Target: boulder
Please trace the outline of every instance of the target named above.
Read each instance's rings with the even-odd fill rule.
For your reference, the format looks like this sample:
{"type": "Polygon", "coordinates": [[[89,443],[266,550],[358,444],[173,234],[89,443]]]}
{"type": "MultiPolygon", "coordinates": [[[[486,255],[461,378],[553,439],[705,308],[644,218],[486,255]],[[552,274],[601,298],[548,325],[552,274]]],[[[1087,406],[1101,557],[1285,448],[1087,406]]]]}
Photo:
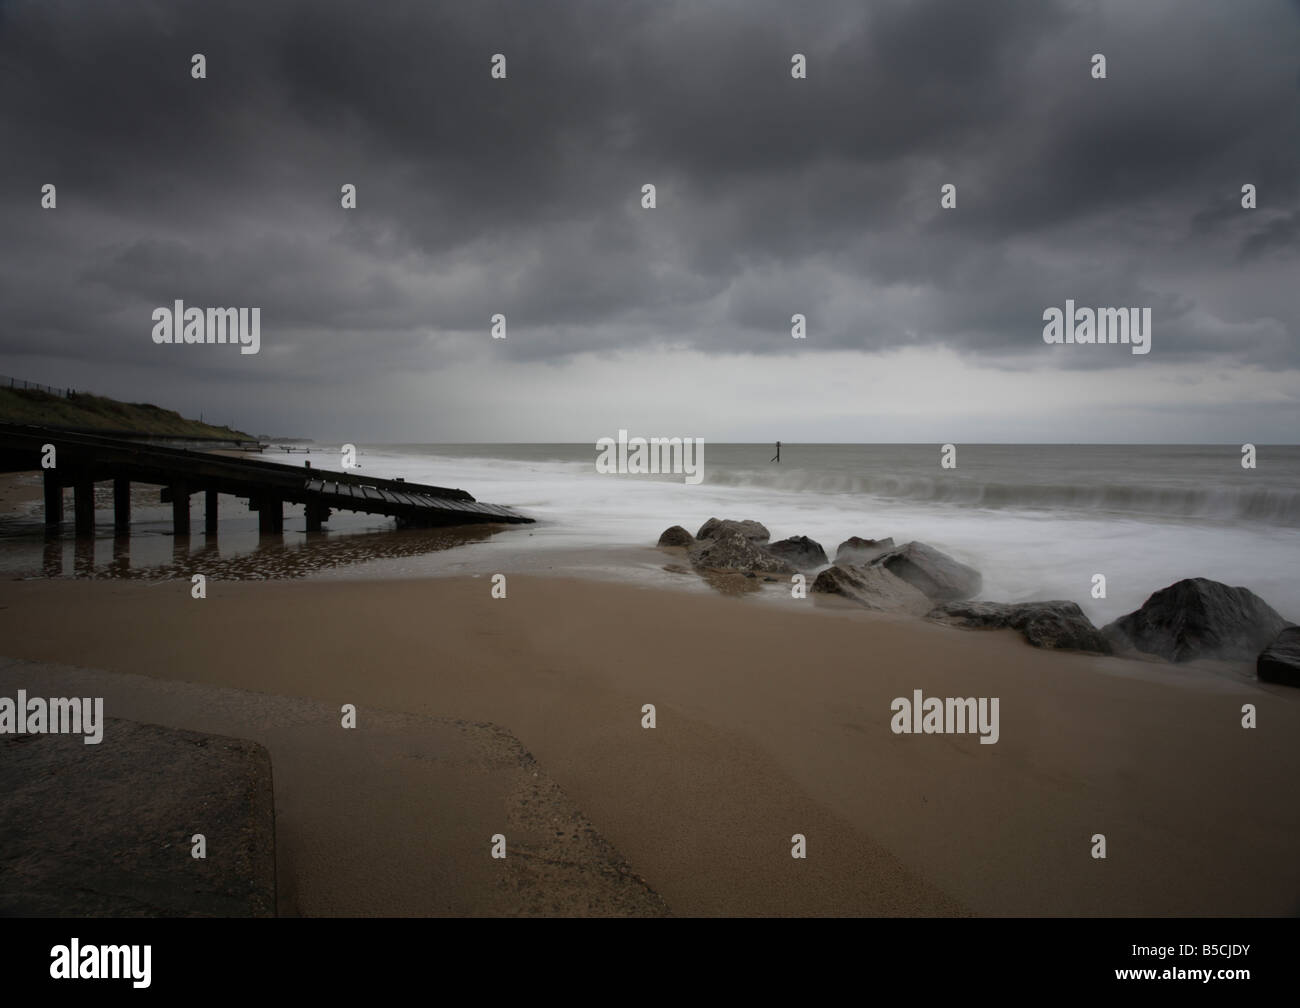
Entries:
{"type": "Polygon", "coordinates": [[[793,573],[792,568],[782,559],[771,554],[736,530],[730,530],[716,538],[700,539],[689,548],[689,557],[698,570],[780,573],[793,573]]]}
{"type": "Polygon", "coordinates": [[[920,591],[935,602],[957,601],[970,598],[979,592],[982,586],[982,577],[978,571],[923,543],[912,542],[883,554],[871,562],[873,566],[882,566],[920,591]]]}
{"type": "Polygon", "coordinates": [[[694,543],[695,539],[686,529],[679,525],[675,525],[665,530],[659,538],[657,546],[689,546],[694,543]]]}
{"type": "Polygon", "coordinates": [[[810,570],[826,565],[829,561],[822,546],[806,536],[792,537],[770,544],[766,548],[769,552],[785,560],[797,570],[810,570]]]}
{"type": "Polygon", "coordinates": [[[821,572],[813,582],[812,591],[840,595],[871,610],[891,612],[902,612],[918,616],[923,615],[931,609],[933,603],[914,587],[881,567],[857,567],[846,565],[835,565],[821,572]]]}
{"type": "Polygon", "coordinates": [[[716,539],[726,532],[735,531],[754,542],[765,543],[770,539],[770,534],[767,528],[758,522],[750,520],[722,520],[715,518],[710,518],[699,530],[696,536],[698,540],[716,539]]]}
{"type": "Polygon", "coordinates": [[[1113,653],[1109,641],[1096,629],[1077,604],[1071,601],[1055,600],[1039,602],[1011,603],[981,602],[951,602],[934,608],[928,614],[928,618],[948,625],[972,629],[991,629],[1008,628],[1019,630],[1030,644],[1036,647],[1108,654],[1113,653]]]}
{"type": "Polygon", "coordinates": [[[1231,587],[1205,578],[1194,578],[1180,581],[1151,595],[1140,609],[1121,617],[1103,628],[1103,633],[1114,643],[1177,662],[1206,658],[1252,661],[1290,624],[1259,597],[1244,587],[1231,587]]]}
{"type": "Polygon", "coordinates": [[[1257,658],[1257,676],[1262,681],[1276,683],[1300,688],[1300,627],[1293,626],[1283,630],[1257,658]]]}
{"type": "Polygon", "coordinates": [[[840,544],[836,551],[835,564],[864,565],[883,554],[895,548],[894,540],[890,537],[877,540],[853,536],[840,544]]]}

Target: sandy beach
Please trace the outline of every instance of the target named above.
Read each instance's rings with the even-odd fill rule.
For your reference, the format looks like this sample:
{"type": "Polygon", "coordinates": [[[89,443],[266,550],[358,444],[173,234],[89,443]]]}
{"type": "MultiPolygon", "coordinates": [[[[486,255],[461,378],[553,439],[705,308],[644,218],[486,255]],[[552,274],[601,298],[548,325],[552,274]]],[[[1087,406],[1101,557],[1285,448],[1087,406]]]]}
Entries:
{"type": "MultiPolygon", "coordinates": [[[[123,673],[415,715],[492,722],[511,732],[676,914],[1287,915],[1300,911],[1300,867],[1293,856],[1300,809],[1289,799],[1300,764],[1300,696],[1202,665],[1178,666],[1036,650],[1014,633],[960,631],[820,600],[773,601],[505,573],[509,595],[494,600],[488,575],[399,581],[209,582],[207,599],[192,600],[187,581],[35,580],[0,582],[0,654],[123,673]],[[1000,741],[983,746],[976,735],[906,735],[890,731],[891,701],[920,689],[927,696],[1000,697],[1000,741]],[[789,856],[794,833],[807,837],[807,859],[789,856]],[[1258,708],[1258,728],[1242,729],[1241,706],[1258,708]],[[1096,833],[1106,835],[1107,859],[1090,856],[1096,833]],[[640,726],[646,703],[656,705],[657,727],[640,726]]],[[[371,823],[399,859],[440,856],[398,841],[416,827],[397,807],[371,823]]],[[[355,864],[332,883],[363,906],[370,868],[355,864]]],[[[336,771],[326,762],[315,769],[322,787],[336,771]]],[[[281,857],[319,858],[309,845],[281,857]]]]}
{"type": "Polygon", "coordinates": [[[876,966],[969,996],[977,969],[1001,992],[1285,978],[1283,922],[1300,914],[1300,302],[1296,298],[1300,1],[1257,5],[1084,3],[558,3],[272,4],[75,5],[1,2],[0,128],[13,185],[0,213],[0,709],[0,911],[45,948],[5,948],[16,980],[113,979],[100,967],[153,948],[164,996],[246,990],[267,972],[331,989],[341,971],[363,986],[427,972],[428,939],[346,919],[870,917],[876,966]],[[219,919],[329,918],[329,937],[289,926],[262,943],[219,919]]]}
{"type": "Polygon", "coordinates": [[[0,477],[0,515],[8,515],[25,514],[42,499],[43,491],[40,473],[2,473],[0,477]]]}

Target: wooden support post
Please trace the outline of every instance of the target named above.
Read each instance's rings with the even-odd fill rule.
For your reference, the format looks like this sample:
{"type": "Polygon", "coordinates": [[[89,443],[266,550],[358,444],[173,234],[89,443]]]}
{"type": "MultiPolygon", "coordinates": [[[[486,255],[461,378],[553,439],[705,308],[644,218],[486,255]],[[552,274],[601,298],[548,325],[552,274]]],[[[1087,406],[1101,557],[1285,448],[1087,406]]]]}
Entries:
{"type": "Polygon", "coordinates": [[[263,496],[258,500],[259,532],[263,534],[275,534],[283,532],[283,503],[279,498],[269,496],[263,496]]]}
{"type": "Polygon", "coordinates": [[[74,481],[74,513],[75,535],[80,536],[94,536],[94,484],[87,474],[78,473],[74,481]]]}
{"type": "Polygon", "coordinates": [[[178,484],[171,487],[171,497],[173,517],[173,532],[175,538],[187,538],[190,534],[190,500],[191,492],[187,487],[178,484]]]}
{"type": "Polygon", "coordinates": [[[217,491],[209,489],[205,493],[205,534],[215,536],[218,531],[218,501],[219,495],[217,491]]]}
{"type": "Polygon", "coordinates": [[[130,525],[130,479],[117,476],[114,480],[114,527],[116,531],[121,532],[128,530],[130,525]]]}
{"type": "Polygon", "coordinates": [[[43,474],[44,478],[44,496],[45,526],[57,528],[63,519],[63,489],[61,480],[56,469],[45,469],[43,474]]]}
{"type": "Polygon", "coordinates": [[[328,521],[331,509],[321,504],[309,503],[305,505],[306,527],[306,532],[321,532],[323,523],[328,521]]]}

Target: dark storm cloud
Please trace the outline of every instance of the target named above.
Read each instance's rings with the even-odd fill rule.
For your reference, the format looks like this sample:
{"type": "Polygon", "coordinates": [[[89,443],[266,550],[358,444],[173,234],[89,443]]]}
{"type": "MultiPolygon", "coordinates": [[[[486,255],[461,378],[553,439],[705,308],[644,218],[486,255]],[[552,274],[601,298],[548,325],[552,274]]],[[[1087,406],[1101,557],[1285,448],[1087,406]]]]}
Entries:
{"type": "Polygon", "coordinates": [[[1243,259],[1252,260],[1267,256],[1270,252],[1287,253],[1294,257],[1300,250],[1300,210],[1296,210],[1287,215],[1275,217],[1263,226],[1249,235],[1242,243],[1241,254],[1243,259]]]}
{"type": "MultiPolygon", "coordinates": [[[[761,3],[523,2],[41,3],[0,4],[0,228],[0,351],[87,361],[161,361],[148,337],[152,307],[172,302],[262,306],[264,328],[258,380],[433,366],[484,349],[489,316],[504,311],[512,329],[502,352],[533,360],[658,341],[713,351],[790,352],[789,316],[807,314],[811,338],[800,350],[940,344],[1013,368],[1043,365],[1042,309],[1065,303],[1153,307],[1157,356],[1227,354],[1240,363],[1295,364],[1300,318],[1292,290],[1298,227],[1300,21],[1295,4],[1015,2],[761,3]],[[43,182],[59,185],[58,211],[36,206],[43,182]],[[939,185],[958,185],[958,210],[938,210],[939,185]],[[341,183],[358,185],[358,210],[339,209],[341,183]],[[1259,186],[1260,209],[1240,209],[1242,183],[1259,186]],[[191,53],[208,56],[208,80],[189,79],[191,53]],[[659,209],[639,209],[642,183],[658,185],[659,209]],[[506,53],[510,79],[489,78],[489,57],[506,53]],[[793,52],[809,56],[808,80],[789,78],[793,52]],[[1107,54],[1109,79],[1089,77],[1091,53],[1107,54]]],[[[252,373],[249,360],[215,362],[212,374],[252,373]]],[[[1056,356],[1051,363],[1098,367],[1113,359],[1056,356]]]]}

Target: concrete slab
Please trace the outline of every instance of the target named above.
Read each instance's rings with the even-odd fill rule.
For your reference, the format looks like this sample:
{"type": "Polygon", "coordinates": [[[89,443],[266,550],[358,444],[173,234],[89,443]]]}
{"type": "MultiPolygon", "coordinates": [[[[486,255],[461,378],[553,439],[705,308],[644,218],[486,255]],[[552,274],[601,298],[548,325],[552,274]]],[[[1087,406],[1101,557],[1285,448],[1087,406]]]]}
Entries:
{"type": "MultiPolygon", "coordinates": [[[[278,908],[281,915],[472,916],[664,916],[669,909],[596,829],[510,733],[495,725],[359,708],[355,728],[342,728],[340,708],[321,702],[116,673],[0,658],[0,696],[15,696],[19,687],[36,696],[104,696],[106,715],[248,739],[266,747],[274,767],[278,908]],[[506,837],[506,858],[491,857],[493,835],[506,837]]],[[[165,772],[152,785],[163,790],[181,784],[165,772]]],[[[103,742],[86,750],[118,745],[111,724],[103,742]]],[[[7,863],[7,846],[0,842],[0,865],[7,863]]],[[[67,828],[75,832],[81,822],[74,816],[67,828]]]]}
{"type": "Polygon", "coordinates": [[[262,746],[250,741],[106,717],[100,744],[86,745],[81,734],[0,734],[0,916],[112,917],[269,916],[275,912],[275,838],[270,756],[262,746]],[[204,858],[193,857],[195,834],[202,834],[204,858]]]}

